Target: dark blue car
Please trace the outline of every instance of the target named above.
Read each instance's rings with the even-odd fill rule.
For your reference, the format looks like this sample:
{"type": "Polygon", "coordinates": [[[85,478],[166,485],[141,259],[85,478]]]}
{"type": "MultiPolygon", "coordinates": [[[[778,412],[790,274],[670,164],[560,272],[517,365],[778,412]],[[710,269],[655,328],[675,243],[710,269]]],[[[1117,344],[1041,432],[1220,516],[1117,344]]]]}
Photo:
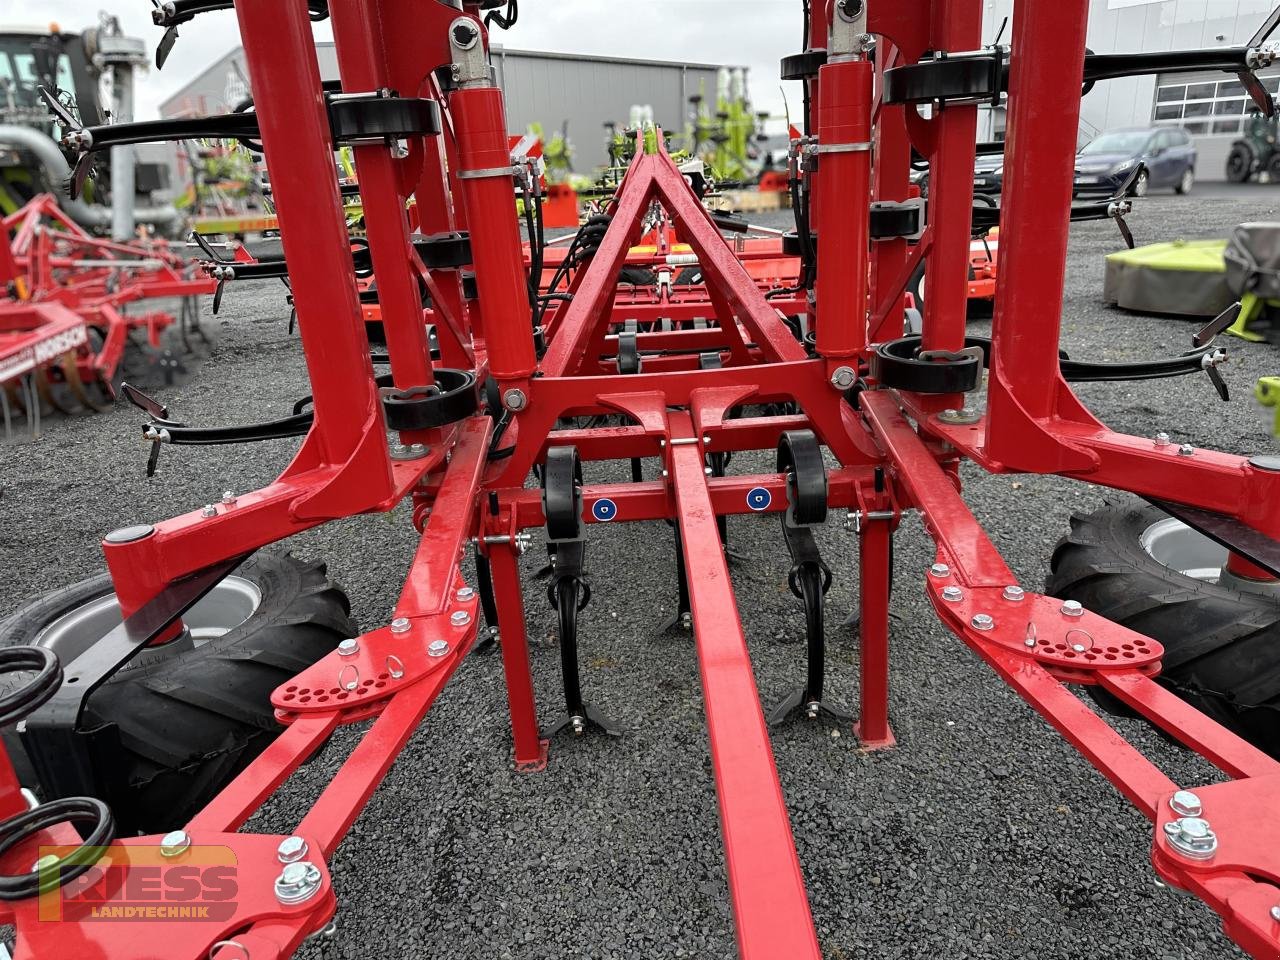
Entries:
{"type": "Polygon", "coordinates": [[[1133,178],[1129,193],[1135,196],[1145,196],[1151,188],[1171,188],[1180,194],[1189,193],[1194,184],[1197,153],[1190,136],[1182,128],[1160,127],[1111,131],[1099,135],[1078,153],[1075,166],[1075,194],[1113,195],[1128,181],[1133,178]],[[1134,178],[1135,171],[1140,165],[1141,169],[1134,178]]]}

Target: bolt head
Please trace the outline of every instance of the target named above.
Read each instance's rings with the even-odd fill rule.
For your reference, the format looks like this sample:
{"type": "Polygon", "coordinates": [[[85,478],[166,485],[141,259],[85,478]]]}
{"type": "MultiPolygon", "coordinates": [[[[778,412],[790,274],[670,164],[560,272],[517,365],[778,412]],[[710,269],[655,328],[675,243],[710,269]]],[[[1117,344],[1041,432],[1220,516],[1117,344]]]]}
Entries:
{"type": "Polygon", "coordinates": [[[201,516],[204,518],[212,518],[217,516],[217,508],[211,504],[206,504],[201,511],[201,516]]]}
{"type": "Polygon", "coordinates": [[[286,904],[294,904],[303,902],[311,898],[321,888],[321,874],[319,868],[307,861],[299,861],[286,865],[275,881],[275,895],[280,902],[286,904]]]}
{"type": "Polygon", "coordinates": [[[449,643],[441,638],[430,642],[427,649],[429,656],[438,658],[443,656],[449,652],[449,643]]]}
{"type": "Polygon", "coordinates": [[[457,600],[461,602],[466,602],[472,600],[475,595],[475,590],[468,586],[457,589],[455,596],[457,600]]]}
{"type": "Polygon", "coordinates": [[[286,864],[291,864],[303,858],[308,851],[308,843],[301,837],[295,835],[287,837],[280,842],[277,849],[277,855],[280,862],[286,864]]]}
{"type": "Polygon", "coordinates": [[[1010,601],[1015,602],[1022,601],[1025,596],[1025,591],[1020,586],[1014,585],[1009,585],[1004,588],[1003,595],[1004,599],[1010,601]]]}
{"type": "Polygon", "coordinates": [[[1199,817],[1203,811],[1201,800],[1196,794],[1190,791],[1180,790],[1171,797],[1169,802],[1171,809],[1181,817],[1199,817]]]}
{"type": "Polygon", "coordinates": [[[1169,434],[1165,432],[1160,432],[1155,436],[1154,441],[1156,446],[1166,446],[1170,444],[1171,438],[1169,434]]]}
{"type": "Polygon", "coordinates": [[[1218,847],[1218,841],[1207,820],[1196,817],[1184,817],[1166,824],[1164,829],[1170,846],[1174,851],[1191,859],[1205,860],[1212,859],[1218,847]]]}
{"type": "Polygon", "coordinates": [[[994,619],[988,614],[981,613],[973,616],[971,620],[971,625],[976,629],[986,631],[993,629],[994,625],[994,619]]]}
{"type": "Polygon", "coordinates": [[[191,838],[184,830],[176,830],[162,836],[160,846],[160,852],[163,857],[170,858],[177,857],[188,849],[191,845],[191,838]]]}
{"type": "Polygon", "coordinates": [[[359,641],[353,638],[349,638],[341,641],[338,646],[338,652],[340,656],[349,657],[357,653],[359,649],[359,641]]]}
{"type": "Polygon", "coordinates": [[[409,631],[411,626],[410,619],[403,617],[397,617],[392,620],[390,626],[391,632],[395,634],[401,634],[409,631]]]}
{"type": "Polygon", "coordinates": [[[1066,600],[1061,607],[1061,613],[1066,616],[1073,617],[1081,617],[1084,611],[1082,606],[1078,601],[1072,600],[1066,600]]]}
{"type": "Polygon", "coordinates": [[[931,565],[929,573],[933,576],[941,578],[949,576],[950,572],[948,565],[941,563],[935,563],[931,565]]]}
{"type": "Polygon", "coordinates": [[[453,611],[450,617],[451,624],[455,626],[464,626],[470,622],[471,618],[469,613],[464,610],[453,611]]]}
{"type": "Polygon", "coordinates": [[[232,505],[236,503],[237,498],[234,492],[230,490],[222,492],[221,502],[226,505],[232,505]]]}
{"type": "Polygon", "coordinates": [[[507,390],[503,395],[502,401],[505,408],[513,412],[517,412],[523,410],[527,405],[528,400],[526,394],[521,390],[517,388],[507,390]]]}
{"type": "Polygon", "coordinates": [[[1273,906],[1270,910],[1270,915],[1274,921],[1280,922],[1280,905],[1276,905],[1278,906],[1273,906]]]}
{"type": "Polygon", "coordinates": [[[943,589],[942,594],[943,599],[950,602],[957,602],[963,599],[963,592],[960,587],[952,586],[948,586],[943,589]]]}
{"type": "Polygon", "coordinates": [[[853,386],[856,381],[856,374],[852,368],[847,366],[840,366],[833,373],[830,381],[832,386],[840,390],[848,389],[853,386]]]}
{"type": "Polygon", "coordinates": [[[1179,447],[1178,454],[1185,457],[1193,456],[1195,452],[1194,447],[1190,444],[1183,444],[1179,447]]]}

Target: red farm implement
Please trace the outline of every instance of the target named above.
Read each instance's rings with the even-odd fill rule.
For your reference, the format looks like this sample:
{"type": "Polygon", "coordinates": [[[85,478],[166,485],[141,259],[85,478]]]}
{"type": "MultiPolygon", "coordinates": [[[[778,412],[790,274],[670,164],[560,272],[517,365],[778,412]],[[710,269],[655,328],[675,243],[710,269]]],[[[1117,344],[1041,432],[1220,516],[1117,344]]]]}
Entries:
{"type": "Polygon", "coordinates": [[[140,331],[162,367],[176,362],[162,354],[162,333],[176,321],[173,315],[157,309],[131,313],[130,306],[156,300],[181,299],[183,335],[195,328],[195,296],[213,291],[214,284],[162,240],[148,239],[122,243],[90,235],[60,210],[54,197],[43,193],[3,220],[8,245],[0,249],[0,281],[5,291],[0,300],[0,385],[7,437],[14,403],[26,413],[33,434],[38,434],[41,408],[51,406],[65,413],[101,409],[114,399],[114,385],[131,335],[140,331]]]}
{"type": "MultiPolygon", "coordinates": [[[[504,106],[488,61],[488,27],[510,25],[517,5],[366,0],[244,0],[235,5],[255,93],[253,108],[231,116],[72,129],[66,142],[85,152],[148,139],[224,136],[261,144],[270,168],[288,278],[313,394],[280,420],[250,425],[192,427],[148,399],[147,438],[177,445],[303,437],[296,455],[273,484],[178,517],[115,530],[102,540],[109,576],[20,613],[11,629],[30,641],[0,650],[0,669],[36,673],[0,700],[11,762],[0,764],[1,920],[17,924],[17,957],[272,959],[289,955],[340,912],[328,861],[473,645],[500,637],[512,739],[512,761],[535,776],[557,731],[617,730],[582,693],[575,618],[591,596],[583,576],[586,525],[670,520],[677,534],[682,609],[696,644],[739,955],[756,960],[822,956],[727,563],[722,519],[768,513],[781,527],[808,622],[808,679],[769,719],[825,712],[821,602],[828,577],[813,532],[837,512],[857,531],[860,609],[857,741],[868,750],[894,746],[889,707],[891,541],[905,512],[920,512],[937,556],[918,578],[941,623],[1047,720],[1148,819],[1155,872],[1219,912],[1227,933],[1254,957],[1280,959],[1280,760],[1229,711],[1198,713],[1165,679],[1187,652],[1017,581],[959,491],[962,460],[995,473],[1048,473],[1143,495],[1224,545],[1230,570],[1261,583],[1280,574],[1280,464],[1113,432],[1088,413],[1067,382],[1212,371],[1223,317],[1187,355],[1143,365],[1066,362],[1057,351],[1069,221],[1116,215],[1109,203],[1072,206],[1073,163],[1082,84],[1162,70],[1219,69],[1238,75],[1269,112],[1275,108],[1252,72],[1271,61],[1264,30],[1250,47],[1133,56],[1085,54],[1087,3],[1019,3],[1009,48],[981,48],[979,0],[817,0],[806,8],[807,50],[784,61],[784,75],[806,83],[807,136],[794,144],[788,178],[798,222],[790,241],[728,239],[651,131],[638,131],[636,156],[604,213],[583,226],[562,253],[543,243],[536,221],[527,247],[512,212],[513,191],[531,192],[530,169],[510,157],[504,106]],[[420,540],[386,624],[351,637],[345,609],[315,568],[282,570],[326,619],[287,618],[289,633],[218,658],[190,642],[218,609],[235,616],[272,559],[258,549],[324,523],[408,502],[420,540]],[[565,712],[549,730],[538,727],[518,557],[536,529],[545,532],[560,639],[565,712]],[[367,721],[357,745],[287,836],[242,832],[247,820],[338,728],[367,721]],[[200,894],[204,922],[189,922],[173,903],[133,923],[93,922],[127,907],[138,878],[211,863],[235,876],[238,898],[200,894]],[[1161,728],[1221,770],[1220,783],[1175,784],[1076,694],[1106,697],[1161,728]],[[994,214],[972,202],[977,104],[1008,99],[1004,203],[994,214]],[[970,240],[998,222],[1003,240],[991,338],[965,336],[970,240]],[[354,254],[334,173],[333,150],[352,147],[368,233],[354,254]],[[388,372],[374,373],[357,279],[372,270],[388,372]],[[310,20],[331,16],[342,85],[321,85],[310,20]],[[904,333],[907,280],[923,261],[929,295],[919,333],[904,333]],[[632,461],[629,482],[584,483],[583,463],[632,461]],[[909,197],[912,148],[931,163],[928,207],[909,197]],[[140,673],[165,677],[165,713],[140,712],[156,699],[127,679],[140,673]],[[765,469],[731,474],[729,455],[767,452],[765,469]],[[190,752],[154,750],[156,723],[190,752]],[[176,704],[191,701],[208,711],[188,730],[176,704]],[[41,845],[64,844],[31,870],[41,845]],[[15,769],[40,795],[24,797],[15,769]],[[119,670],[143,656],[147,671],[119,670]]],[[[175,0],[156,9],[168,51],[180,25],[218,2],[175,0]]],[[[1255,678],[1274,673],[1275,649],[1256,660],[1255,678]]]]}

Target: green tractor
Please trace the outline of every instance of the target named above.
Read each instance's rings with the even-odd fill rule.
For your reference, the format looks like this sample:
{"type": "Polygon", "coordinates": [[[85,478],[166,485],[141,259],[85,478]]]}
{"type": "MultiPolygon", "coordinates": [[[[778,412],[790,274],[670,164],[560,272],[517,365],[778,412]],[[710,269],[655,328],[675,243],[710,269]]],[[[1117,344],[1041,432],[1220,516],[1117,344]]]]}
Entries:
{"type": "Polygon", "coordinates": [[[1226,175],[1229,182],[1244,183],[1266,171],[1270,182],[1280,182],[1280,153],[1277,149],[1277,117],[1267,118],[1256,112],[1246,120],[1245,136],[1233,143],[1226,162],[1226,175]]]}

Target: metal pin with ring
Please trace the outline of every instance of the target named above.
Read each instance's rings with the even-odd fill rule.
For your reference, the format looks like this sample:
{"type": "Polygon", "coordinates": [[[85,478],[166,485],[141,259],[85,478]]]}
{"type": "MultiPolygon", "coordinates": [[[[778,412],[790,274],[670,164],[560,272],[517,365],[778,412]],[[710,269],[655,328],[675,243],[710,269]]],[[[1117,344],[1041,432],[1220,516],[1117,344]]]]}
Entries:
{"type": "Polygon", "coordinates": [[[360,675],[357,667],[353,664],[346,664],[340,670],[338,676],[338,683],[341,688],[349,691],[354,690],[358,687],[360,675]],[[348,681],[343,679],[348,673],[349,670],[352,678],[348,681]]]}
{"type": "Polygon", "coordinates": [[[405,668],[402,660],[398,657],[394,655],[389,655],[386,659],[385,664],[387,672],[392,679],[398,679],[404,676],[405,672],[405,668]]]}
{"type": "Polygon", "coordinates": [[[1072,651],[1076,653],[1083,653],[1091,649],[1095,640],[1090,633],[1080,628],[1074,628],[1066,632],[1065,641],[1072,651]],[[1080,635],[1083,639],[1083,643],[1080,639],[1072,640],[1073,635],[1080,635]]]}

